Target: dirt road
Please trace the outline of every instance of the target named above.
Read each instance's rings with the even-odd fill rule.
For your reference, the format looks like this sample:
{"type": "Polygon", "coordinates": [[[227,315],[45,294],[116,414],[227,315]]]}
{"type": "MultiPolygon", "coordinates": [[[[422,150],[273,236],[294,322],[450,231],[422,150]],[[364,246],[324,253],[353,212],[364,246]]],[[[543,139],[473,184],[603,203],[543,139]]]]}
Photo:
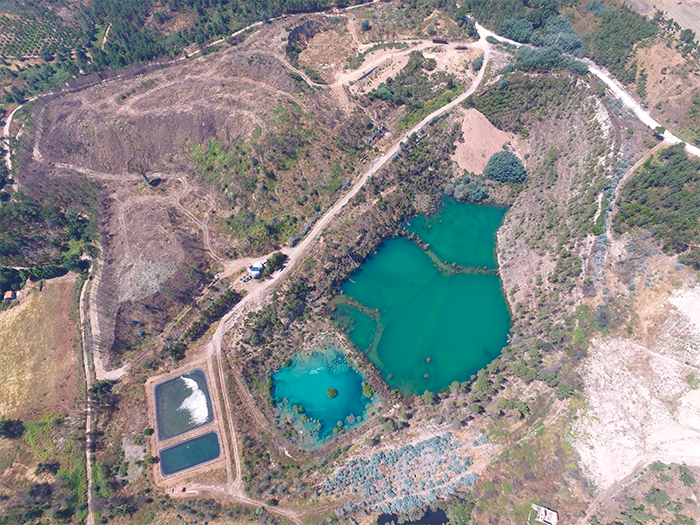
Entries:
{"type": "MultiPolygon", "coordinates": [[[[327,225],[340,213],[342,209],[357,193],[371,176],[377,173],[399,150],[402,143],[413,133],[417,132],[430,121],[458,106],[462,101],[475,92],[483,80],[489,59],[491,47],[485,37],[490,36],[505,40],[477,24],[480,40],[470,46],[483,50],[485,63],[470,88],[456,99],[427,116],[418,124],[403,134],[385,153],[374,159],[348,192],[336,202],[316,224],[303,241],[297,247],[284,249],[284,253],[289,257],[285,274],[291,272],[318,239],[327,225]]],[[[257,283],[240,303],[220,321],[207,348],[207,353],[218,373],[221,386],[226,385],[222,354],[223,337],[241,317],[246,310],[263,304],[281,279],[277,278],[257,283]]],[[[631,96],[627,91],[604,70],[589,62],[590,71],[608,85],[609,89],[649,127],[656,128],[658,124],[631,96]]],[[[229,416],[230,441],[236,466],[236,476],[228,491],[231,496],[244,503],[266,506],[252,499],[244,491],[241,475],[241,456],[233,422],[229,416]]],[[[424,49],[429,43],[422,42],[417,46],[378,57],[358,71],[346,74],[337,80],[333,85],[344,85],[357,79],[373,66],[391,58],[409,53],[412,49],[424,49]]],[[[22,106],[18,106],[8,117],[3,130],[3,139],[9,143],[10,131],[13,117],[22,106]]],[[[87,351],[84,343],[84,362],[87,385],[91,385],[87,351]]],[[[293,522],[299,522],[299,518],[292,512],[286,509],[275,509],[293,522]]],[[[89,404],[86,422],[86,436],[89,445],[91,433],[91,414],[89,404]]],[[[85,320],[83,316],[86,285],[81,293],[81,325],[85,328],[85,320]]],[[[664,137],[668,143],[683,142],[666,130],[664,137]]],[[[4,158],[8,170],[12,168],[10,147],[4,158]]],[[[222,392],[226,410],[230,415],[232,411],[228,397],[222,392]]],[[[259,26],[263,23],[258,22],[237,32],[234,36],[259,26]]],[[[700,155],[700,149],[686,144],[688,151],[695,155],[700,155]]],[[[86,453],[89,473],[91,460],[88,446],[86,453]]],[[[94,519],[91,511],[87,519],[90,525],[94,519]]],[[[101,376],[107,377],[108,372],[100,370],[101,376]]],[[[186,56],[194,56],[199,50],[186,56]]],[[[87,506],[91,508],[91,496],[87,506]]],[[[105,81],[116,82],[118,78],[105,81]]],[[[86,334],[83,329],[83,342],[86,334]]],[[[224,40],[210,44],[216,45],[224,40]]],[[[516,46],[521,45],[511,41],[516,46]]]]}
{"type": "MultiPolygon", "coordinates": [[[[85,377],[86,399],[85,445],[86,465],[87,489],[87,501],[88,513],[86,525],[94,525],[93,503],[92,492],[92,449],[92,409],[89,392],[92,384],[88,352],[85,335],[87,319],[85,307],[85,301],[87,289],[89,281],[89,276],[84,282],[81,291],[79,305],[79,313],[82,353],[82,357],[85,377]]],[[[92,274],[93,265],[91,265],[88,276],[92,274]]]]}
{"type": "MultiPolygon", "coordinates": [[[[606,84],[612,93],[646,125],[653,130],[661,126],[632,96],[622,84],[618,80],[614,79],[608,71],[588,59],[582,59],[583,62],[587,64],[590,73],[597,77],[606,84]]],[[[670,144],[684,143],[687,152],[700,157],[700,148],[694,146],[686,143],[666,129],[663,134],[664,140],[670,144]]],[[[480,34],[493,37],[518,47],[524,44],[496,35],[477,24],[480,34]]]]}
{"type": "MultiPolygon", "coordinates": [[[[481,40],[472,46],[483,49],[485,63],[471,87],[456,99],[427,116],[419,123],[403,134],[385,153],[373,160],[369,166],[345,195],[339,199],[317,223],[302,242],[295,247],[281,250],[288,256],[285,274],[290,273],[318,239],[324,229],[340,212],[343,208],[357,193],[372,175],[377,173],[399,150],[401,145],[412,134],[418,131],[433,119],[451,110],[476,91],[484,77],[489,57],[489,47],[483,34],[481,40]]],[[[222,350],[223,337],[242,317],[245,311],[264,304],[274,288],[283,280],[279,278],[270,279],[260,283],[256,283],[256,287],[220,321],[207,348],[209,358],[218,371],[220,384],[225,385],[225,375],[223,367],[222,350]]],[[[240,501],[246,502],[251,499],[245,494],[241,478],[241,459],[235,427],[230,417],[228,417],[232,449],[236,466],[236,478],[229,488],[229,493],[240,501]]],[[[226,411],[231,415],[232,409],[228,397],[222,392],[226,411]]],[[[298,518],[286,514],[288,518],[297,522],[298,518]]]]}

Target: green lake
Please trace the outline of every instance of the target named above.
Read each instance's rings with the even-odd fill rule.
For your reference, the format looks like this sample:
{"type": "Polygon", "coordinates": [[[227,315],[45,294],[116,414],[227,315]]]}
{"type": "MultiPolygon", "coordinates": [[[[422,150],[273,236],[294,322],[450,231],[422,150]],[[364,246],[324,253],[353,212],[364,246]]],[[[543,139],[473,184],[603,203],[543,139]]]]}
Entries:
{"type": "Polygon", "coordinates": [[[475,268],[485,266],[490,269],[497,269],[497,264],[495,252],[496,245],[495,232],[499,227],[507,210],[505,208],[464,203],[460,203],[455,200],[448,200],[441,211],[428,216],[420,215],[413,218],[405,225],[406,230],[418,236],[424,243],[428,243],[431,249],[441,260],[461,266],[475,268]]]}
{"type": "Polygon", "coordinates": [[[335,299],[334,319],[348,334],[351,340],[380,371],[388,385],[406,395],[419,394],[427,390],[439,392],[455,381],[464,382],[495,358],[506,344],[510,325],[510,315],[502,290],[495,257],[495,233],[501,223],[506,210],[502,208],[464,204],[451,199],[446,201],[441,210],[429,217],[414,217],[405,228],[430,246],[427,250],[407,238],[396,238],[387,241],[340,287],[344,294],[335,299]]]}
{"type": "Polygon", "coordinates": [[[163,476],[167,476],[181,471],[213,460],[219,457],[220,453],[220,446],[217,434],[214,432],[210,432],[160,451],[160,463],[163,476]]]}
{"type": "Polygon", "coordinates": [[[179,435],[209,423],[213,420],[213,413],[204,370],[196,369],[174,379],[155,385],[155,399],[158,440],[163,441],[179,435]]]}
{"type": "Polygon", "coordinates": [[[313,447],[334,433],[334,429],[345,430],[361,422],[364,418],[367,407],[373,401],[363,395],[363,377],[356,369],[349,365],[344,353],[330,344],[329,346],[307,353],[297,353],[291,360],[288,366],[283,367],[272,376],[274,387],[273,396],[280,413],[281,418],[289,423],[298,434],[298,438],[304,445],[313,447]],[[328,392],[329,388],[336,391],[335,397],[329,397],[328,392]]]}

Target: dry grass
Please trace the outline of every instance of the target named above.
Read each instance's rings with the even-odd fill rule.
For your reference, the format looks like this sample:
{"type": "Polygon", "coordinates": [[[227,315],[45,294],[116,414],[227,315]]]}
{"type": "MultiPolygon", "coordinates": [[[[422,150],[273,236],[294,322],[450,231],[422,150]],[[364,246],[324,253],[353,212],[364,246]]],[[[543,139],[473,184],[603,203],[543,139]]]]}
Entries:
{"type": "Polygon", "coordinates": [[[77,279],[74,273],[63,277],[46,281],[41,292],[38,284],[25,287],[19,305],[0,314],[0,367],[2,379],[0,383],[0,413],[10,417],[32,418],[46,410],[70,411],[80,390],[81,378],[77,361],[79,337],[73,306],[73,296],[77,279]]]}

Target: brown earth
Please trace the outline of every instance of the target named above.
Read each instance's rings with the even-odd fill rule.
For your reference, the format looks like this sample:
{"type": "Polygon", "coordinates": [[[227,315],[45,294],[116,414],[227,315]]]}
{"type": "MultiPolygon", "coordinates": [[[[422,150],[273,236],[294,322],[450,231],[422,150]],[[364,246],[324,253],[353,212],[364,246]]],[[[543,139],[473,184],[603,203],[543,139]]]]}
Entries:
{"type": "MultiPolygon", "coordinates": [[[[648,517],[646,523],[653,525],[668,523],[682,523],[682,518],[697,520],[700,516],[700,510],[698,503],[696,484],[687,484],[682,481],[681,465],[658,462],[641,468],[624,480],[609,498],[599,503],[595,511],[595,515],[600,523],[623,522],[629,517],[633,509],[640,509],[640,505],[644,505],[644,512],[648,517]],[[671,499],[664,504],[663,500],[653,499],[654,494],[662,491],[671,499]]],[[[696,480],[700,478],[700,468],[688,466],[688,470],[696,480]]]]}
{"type": "Polygon", "coordinates": [[[71,412],[75,409],[75,402],[81,391],[81,368],[78,363],[79,337],[74,309],[74,295],[77,279],[74,273],[62,277],[45,281],[41,292],[39,282],[26,286],[22,292],[18,305],[0,314],[0,411],[4,416],[25,419],[35,418],[47,410],[71,412]]]}
{"type": "Polygon", "coordinates": [[[672,49],[664,42],[660,42],[650,47],[637,49],[637,55],[648,76],[646,88],[648,94],[646,98],[653,118],[660,122],[670,130],[689,141],[690,136],[684,136],[682,131],[689,126],[697,127],[699,123],[693,121],[689,111],[692,106],[692,101],[700,92],[700,79],[697,66],[693,61],[682,57],[676,50],[672,49]]]}
{"type": "Polygon", "coordinates": [[[343,22],[336,25],[330,30],[321,32],[308,41],[307,48],[299,55],[299,62],[310,67],[318,72],[329,84],[334,82],[337,75],[347,67],[347,59],[355,54],[356,44],[348,29],[344,19],[343,22]]]}
{"type": "Polygon", "coordinates": [[[527,147],[515,134],[499,130],[482,114],[474,109],[469,109],[464,112],[462,124],[462,129],[464,141],[458,142],[452,158],[460,168],[474,173],[481,174],[489,159],[493,154],[503,150],[503,146],[508,146],[522,159],[527,147]]]}
{"type": "Polygon", "coordinates": [[[666,17],[672,19],[682,27],[694,30],[696,34],[700,34],[700,3],[695,0],[686,0],[682,1],[676,0],[622,0],[628,5],[641,13],[652,17],[657,10],[667,11],[666,17]]]}
{"type": "MultiPolygon", "coordinates": [[[[19,184],[47,198],[59,188],[69,194],[81,183],[98,187],[99,217],[105,234],[102,239],[102,264],[89,295],[94,313],[92,343],[100,353],[110,352],[117,366],[126,352],[145,347],[210,280],[214,273],[226,269],[225,260],[243,254],[269,253],[334,200],[332,194],[351,178],[353,155],[343,150],[358,146],[355,126],[363,115],[339,109],[333,92],[314,89],[289,75],[295,70],[286,62],[281,36],[286,34],[281,25],[267,26],[240,46],[123,82],[106,84],[42,103],[34,112],[34,122],[21,155],[24,166],[19,184]],[[226,167],[216,166],[205,175],[193,159],[193,151],[214,141],[231,156],[226,167]],[[149,187],[144,178],[159,182],[149,187]]],[[[216,162],[215,155],[201,154],[206,162],[216,162]]]]}

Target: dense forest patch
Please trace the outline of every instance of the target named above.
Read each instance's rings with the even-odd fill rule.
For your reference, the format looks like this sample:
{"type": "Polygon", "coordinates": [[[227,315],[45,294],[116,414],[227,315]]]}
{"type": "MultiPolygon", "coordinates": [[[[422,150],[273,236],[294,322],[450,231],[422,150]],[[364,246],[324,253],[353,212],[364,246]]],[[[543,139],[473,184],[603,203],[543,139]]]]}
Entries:
{"type": "Polygon", "coordinates": [[[615,217],[614,226],[616,232],[621,233],[635,227],[649,228],[663,246],[664,252],[679,253],[697,245],[700,241],[700,160],[688,157],[682,143],[663,150],[654,157],[646,161],[622,191],[618,213],[615,217]]]}
{"type": "Polygon", "coordinates": [[[637,74],[637,67],[636,62],[628,66],[628,60],[636,44],[644,39],[652,37],[657,34],[657,25],[624,5],[618,9],[605,11],[602,22],[588,37],[586,44],[588,56],[597,63],[606,67],[621,80],[626,83],[634,82],[637,74]]]}

